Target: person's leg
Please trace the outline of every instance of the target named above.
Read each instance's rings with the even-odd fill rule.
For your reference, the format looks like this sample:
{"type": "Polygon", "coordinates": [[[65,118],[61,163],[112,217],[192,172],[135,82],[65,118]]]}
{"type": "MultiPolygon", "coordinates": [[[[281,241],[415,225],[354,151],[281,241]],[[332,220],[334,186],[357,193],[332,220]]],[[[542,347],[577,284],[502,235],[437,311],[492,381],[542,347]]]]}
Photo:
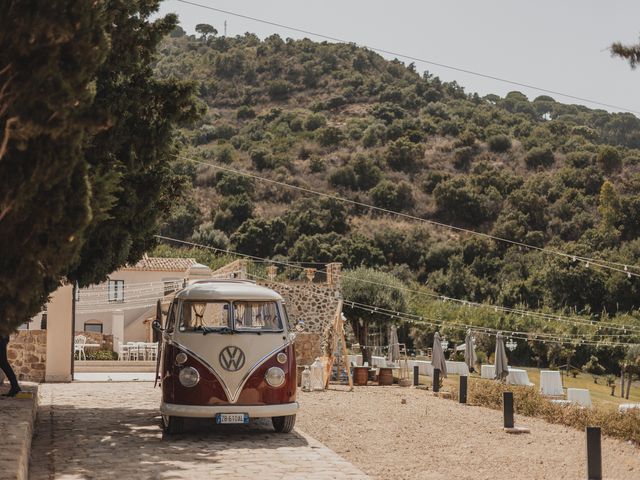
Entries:
{"type": "Polygon", "coordinates": [[[8,395],[12,395],[20,391],[20,387],[14,372],[11,366],[8,361],[7,355],[7,351],[8,341],[7,337],[0,337],[0,367],[4,372],[11,385],[11,389],[8,395]]]}

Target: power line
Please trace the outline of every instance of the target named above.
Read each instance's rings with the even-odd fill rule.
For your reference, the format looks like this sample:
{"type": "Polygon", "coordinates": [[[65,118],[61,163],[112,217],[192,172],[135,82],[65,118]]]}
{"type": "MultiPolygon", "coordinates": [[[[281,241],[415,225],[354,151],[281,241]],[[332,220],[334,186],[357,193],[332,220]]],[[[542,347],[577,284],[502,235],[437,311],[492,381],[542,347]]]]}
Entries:
{"type": "MultiPolygon", "coordinates": [[[[476,332],[495,336],[499,333],[505,333],[512,337],[528,341],[534,341],[548,343],[580,345],[622,347],[637,344],[608,340],[585,340],[583,335],[557,334],[546,332],[528,332],[516,330],[499,329],[439,319],[435,319],[431,317],[393,310],[354,301],[344,298],[345,305],[375,314],[381,314],[390,318],[404,321],[408,323],[426,325],[438,328],[450,328],[463,330],[470,329],[476,332]]],[[[248,274],[254,278],[269,281],[273,283],[283,284],[254,274],[248,274]]],[[[330,295],[312,291],[310,295],[332,298],[330,295]]]]}
{"type": "MultiPolygon", "coordinates": [[[[469,306],[502,309],[508,313],[524,315],[530,317],[544,320],[547,322],[554,321],[571,324],[575,326],[594,327],[599,329],[604,328],[622,331],[626,334],[627,331],[640,331],[640,326],[619,324],[608,322],[594,321],[541,313],[518,309],[511,309],[505,307],[488,304],[482,304],[459,299],[456,299],[418,290],[353,277],[343,274],[342,277],[365,283],[367,283],[403,291],[424,296],[435,298],[445,301],[451,300],[469,306]]],[[[269,260],[263,258],[210,246],[159,235],[155,235],[156,238],[167,241],[174,242],[201,248],[208,249],[244,258],[254,259],[269,260]]],[[[280,261],[273,261],[272,263],[288,267],[302,269],[302,267],[284,262],[280,261]]]]}
{"type": "Polygon", "coordinates": [[[330,194],[268,178],[252,173],[225,166],[214,164],[177,154],[171,154],[177,159],[188,161],[250,178],[307,193],[369,209],[411,220],[476,236],[547,254],[557,255],[575,262],[580,261],[584,263],[587,268],[593,266],[625,274],[628,278],[635,277],[640,277],[640,273],[632,272],[630,268],[640,270],[640,266],[590,258],[535,246],[512,240],[432,220],[426,219],[412,215],[368,204],[336,195],[330,194]]]}
{"type": "Polygon", "coordinates": [[[442,63],[388,50],[348,41],[340,38],[311,31],[259,18],[185,0],[177,0],[178,2],[256,22],[265,24],[335,42],[355,45],[361,47],[380,53],[446,69],[504,83],[520,87],[527,88],[541,92],[604,107],[636,114],[640,116],[640,111],[630,109],[594,100],[536,86],[470,70],[442,63]]]}

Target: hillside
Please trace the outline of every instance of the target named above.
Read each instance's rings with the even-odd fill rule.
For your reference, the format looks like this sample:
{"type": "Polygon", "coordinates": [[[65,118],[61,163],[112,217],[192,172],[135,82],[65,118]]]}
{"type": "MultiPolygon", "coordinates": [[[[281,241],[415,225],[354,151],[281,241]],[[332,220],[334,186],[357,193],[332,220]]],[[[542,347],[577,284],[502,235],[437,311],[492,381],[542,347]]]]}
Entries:
{"type": "MultiPolygon", "coordinates": [[[[177,33],[163,42],[155,69],[160,78],[175,77],[196,82],[207,112],[194,128],[181,130],[182,156],[253,173],[272,179],[534,245],[629,264],[638,264],[640,223],[640,120],[630,114],[616,114],[558,102],[546,95],[530,100],[517,91],[504,97],[468,95],[458,84],[443,82],[398,61],[388,61],[373,52],[352,45],[286,40],[274,35],[262,41],[255,36],[197,38],[177,33]]],[[[601,271],[567,260],[386,215],[228,173],[182,159],[173,167],[185,180],[185,195],[163,228],[163,234],[255,255],[305,262],[341,261],[349,268],[363,265],[383,268],[404,279],[417,279],[441,294],[472,300],[600,313],[635,310],[640,289],[636,279],[601,271]]]]}

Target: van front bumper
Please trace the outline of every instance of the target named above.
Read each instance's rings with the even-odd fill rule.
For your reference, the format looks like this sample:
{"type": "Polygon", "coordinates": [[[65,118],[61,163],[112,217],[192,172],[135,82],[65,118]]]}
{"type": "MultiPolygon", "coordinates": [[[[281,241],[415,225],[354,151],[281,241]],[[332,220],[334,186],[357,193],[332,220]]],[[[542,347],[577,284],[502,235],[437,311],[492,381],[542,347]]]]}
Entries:
{"type": "Polygon", "coordinates": [[[181,417],[206,418],[214,418],[217,414],[226,413],[246,413],[251,418],[286,416],[296,414],[299,409],[298,402],[270,405],[231,405],[209,406],[185,405],[173,404],[162,402],[160,408],[161,415],[181,417]]]}

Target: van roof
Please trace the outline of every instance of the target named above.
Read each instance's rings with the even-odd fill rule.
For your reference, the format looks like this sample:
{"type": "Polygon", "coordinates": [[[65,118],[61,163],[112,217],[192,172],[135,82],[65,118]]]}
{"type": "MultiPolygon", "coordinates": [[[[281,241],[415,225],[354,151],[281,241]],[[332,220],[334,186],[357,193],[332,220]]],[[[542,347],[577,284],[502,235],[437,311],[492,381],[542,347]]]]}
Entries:
{"type": "Polygon", "coordinates": [[[221,300],[225,301],[242,300],[265,301],[283,301],[282,297],[276,292],[247,280],[227,279],[211,279],[197,281],[177,293],[176,298],[184,300],[221,300]]]}

